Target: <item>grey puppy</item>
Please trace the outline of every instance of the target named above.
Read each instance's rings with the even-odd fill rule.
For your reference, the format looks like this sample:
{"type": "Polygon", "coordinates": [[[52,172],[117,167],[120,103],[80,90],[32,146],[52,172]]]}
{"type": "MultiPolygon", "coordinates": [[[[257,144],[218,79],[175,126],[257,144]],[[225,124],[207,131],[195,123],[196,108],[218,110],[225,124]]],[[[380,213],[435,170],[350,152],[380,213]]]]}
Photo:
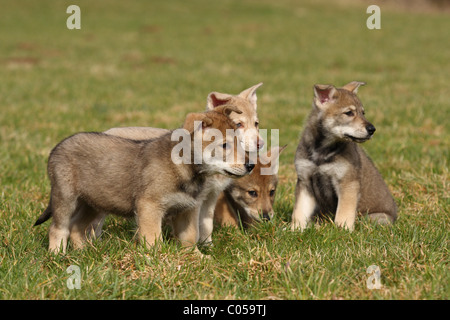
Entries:
{"type": "Polygon", "coordinates": [[[365,118],[363,105],[356,95],[358,88],[365,83],[354,81],[341,88],[336,88],[331,85],[315,85],[313,109],[308,119],[296,152],[295,163],[298,178],[295,193],[296,197],[292,218],[292,229],[305,229],[312,216],[318,212],[327,213],[335,213],[335,224],[353,231],[357,212],[368,214],[369,218],[383,224],[393,223],[397,217],[397,207],[389,190],[382,177],[370,159],[358,144],[371,138],[376,128],[365,118]]]}
{"type": "MultiPolygon", "coordinates": [[[[49,230],[49,250],[55,252],[66,251],[67,241],[69,237],[75,247],[82,247],[92,222],[105,212],[127,217],[137,216],[139,238],[151,246],[160,238],[162,221],[170,216],[176,237],[186,246],[194,246],[198,240],[198,226],[199,208],[205,196],[203,190],[207,181],[217,173],[234,177],[240,177],[250,173],[255,165],[236,162],[238,148],[226,148],[235,154],[232,162],[225,154],[222,159],[217,157],[200,163],[181,163],[177,164],[172,161],[172,149],[180,142],[171,140],[171,132],[151,140],[137,141],[113,136],[102,133],[78,133],[60,142],[51,152],[48,162],[48,173],[51,183],[51,194],[49,206],[38,219],[35,226],[53,217],[49,230]]],[[[218,152],[218,148],[237,143],[236,137],[227,137],[226,130],[238,128],[228,116],[232,112],[241,112],[234,107],[224,106],[205,113],[192,113],[187,116],[183,127],[190,133],[192,160],[196,155],[193,141],[196,137],[202,140],[202,152],[207,148],[218,152]],[[223,140],[203,141],[203,135],[210,129],[220,130],[223,140]],[[202,121],[201,125],[195,127],[195,121],[202,121]]]]}

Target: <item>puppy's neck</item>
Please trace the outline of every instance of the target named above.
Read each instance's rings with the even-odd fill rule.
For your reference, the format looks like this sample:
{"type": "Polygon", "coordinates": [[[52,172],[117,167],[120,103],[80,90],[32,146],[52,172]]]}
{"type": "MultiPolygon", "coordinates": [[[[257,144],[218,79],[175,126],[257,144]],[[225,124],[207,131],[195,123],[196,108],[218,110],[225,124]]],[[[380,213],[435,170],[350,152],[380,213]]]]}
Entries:
{"type": "Polygon", "coordinates": [[[322,120],[320,112],[315,106],[309,117],[303,136],[303,142],[308,152],[309,157],[315,162],[324,163],[333,160],[334,156],[340,153],[347,148],[350,142],[337,138],[331,133],[324,129],[322,124],[323,118],[322,120]]]}

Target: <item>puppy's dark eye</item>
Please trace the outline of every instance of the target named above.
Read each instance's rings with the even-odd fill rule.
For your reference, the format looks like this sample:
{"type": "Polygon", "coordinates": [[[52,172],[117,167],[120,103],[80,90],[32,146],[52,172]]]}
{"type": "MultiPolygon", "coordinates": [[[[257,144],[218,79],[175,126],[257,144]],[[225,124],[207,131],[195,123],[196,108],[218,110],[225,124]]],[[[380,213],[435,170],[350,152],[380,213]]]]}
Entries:
{"type": "Polygon", "coordinates": [[[259,123],[257,120],[255,123],[255,127],[258,127],[259,123]]]}
{"type": "Polygon", "coordinates": [[[275,195],[275,189],[273,189],[270,191],[270,195],[271,197],[275,195]]]}
{"type": "Polygon", "coordinates": [[[350,111],[345,112],[344,114],[348,116],[353,116],[354,115],[353,111],[350,110],[350,111]]]}
{"type": "Polygon", "coordinates": [[[237,128],[239,128],[243,127],[243,124],[242,123],[238,123],[236,124],[237,128]]]}
{"type": "Polygon", "coordinates": [[[256,196],[257,198],[257,192],[253,190],[249,190],[248,193],[250,196],[255,198],[256,196]]]}

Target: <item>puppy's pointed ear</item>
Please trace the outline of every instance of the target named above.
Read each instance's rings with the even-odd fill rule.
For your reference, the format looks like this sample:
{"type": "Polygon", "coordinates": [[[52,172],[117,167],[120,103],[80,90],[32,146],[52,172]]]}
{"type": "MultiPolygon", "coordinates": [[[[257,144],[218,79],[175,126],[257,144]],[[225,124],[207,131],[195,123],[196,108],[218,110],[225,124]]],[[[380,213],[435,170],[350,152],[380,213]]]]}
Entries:
{"type": "Polygon", "coordinates": [[[315,85],[314,86],[314,98],[317,106],[320,108],[324,103],[333,101],[335,99],[336,89],[333,85],[325,85],[317,84],[315,85]]]}
{"type": "Polygon", "coordinates": [[[187,130],[191,133],[198,130],[206,128],[211,126],[213,122],[213,120],[203,113],[189,113],[186,117],[185,121],[183,125],[183,128],[187,130]]]}
{"type": "Polygon", "coordinates": [[[256,91],[259,87],[263,85],[263,83],[261,82],[243,91],[239,94],[239,96],[246,99],[251,103],[255,110],[257,109],[257,100],[256,91]]]}
{"type": "Polygon", "coordinates": [[[285,145],[282,147],[279,146],[273,147],[265,154],[263,154],[259,155],[260,162],[266,164],[270,164],[270,168],[271,170],[270,172],[272,175],[277,174],[279,167],[279,156],[281,152],[285,149],[287,145],[285,145]]]}
{"type": "Polygon", "coordinates": [[[215,108],[228,103],[232,98],[232,96],[233,95],[216,92],[212,92],[208,95],[207,100],[207,105],[206,110],[212,110],[215,108]]]}
{"type": "Polygon", "coordinates": [[[264,156],[272,162],[272,161],[277,160],[282,151],[287,147],[287,144],[281,147],[279,146],[271,147],[271,149],[267,151],[266,155],[262,155],[264,156]]]}
{"type": "Polygon", "coordinates": [[[348,91],[352,92],[356,94],[358,90],[359,87],[366,84],[365,82],[353,81],[342,87],[342,88],[348,91]]]}
{"type": "Polygon", "coordinates": [[[274,154],[279,154],[277,155],[281,154],[281,153],[287,146],[287,144],[281,147],[279,146],[275,147],[271,148],[272,154],[274,149],[275,148],[276,148],[275,151],[277,152],[274,154]],[[277,149],[279,150],[276,150],[277,149]]]}

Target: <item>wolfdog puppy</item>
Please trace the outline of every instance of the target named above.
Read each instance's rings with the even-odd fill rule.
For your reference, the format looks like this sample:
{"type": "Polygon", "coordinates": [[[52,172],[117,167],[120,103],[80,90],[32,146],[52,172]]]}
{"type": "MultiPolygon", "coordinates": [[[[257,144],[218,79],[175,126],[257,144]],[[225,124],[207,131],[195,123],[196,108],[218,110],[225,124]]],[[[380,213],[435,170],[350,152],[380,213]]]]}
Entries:
{"type": "Polygon", "coordinates": [[[389,190],[382,177],[373,163],[358,144],[371,138],[376,129],[365,117],[365,112],[362,104],[356,94],[359,87],[365,83],[354,81],[341,88],[336,88],[331,85],[314,85],[314,94],[313,107],[307,122],[296,152],[295,163],[298,178],[295,193],[296,197],[292,218],[292,229],[299,228],[303,230],[315,213],[335,213],[335,224],[353,231],[357,212],[368,215],[370,219],[382,224],[393,223],[397,217],[397,207],[389,190]]]}
{"type": "MultiPolygon", "coordinates": [[[[263,83],[259,83],[235,95],[217,92],[211,92],[207,97],[206,110],[213,110],[224,105],[230,105],[236,107],[240,112],[234,112],[230,114],[230,117],[237,127],[237,131],[241,147],[246,151],[251,152],[255,152],[263,147],[264,141],[259,134],[259,120],[257,114],[257,98],[256,91],[263,83]]],[[[200,241],[205,244],[210,244],[212,239],[214,212],[219,194],[234,180],[224,175],[215,175],[214,179],[209,179],[206,187],[209,191],[208,195],[205,199],[201,206],[199,224],[200,241]]],[[[168,133],[167,129],[147,127],[121,127],[108,129],[105,133],[116,136],[137,140],[153,138],[168,133]]],[[[104,219],[99,219],[94,222],[97,237],[99,236],[104,219]]]]}
{"type": "Polygon", "coordinates": [[[210,154],[222,152],[224,157],[211,157],[200,162],[176,163],[172,160],[172,149],[180,143],[172,140],[172,134],[168,133],[158,138],[148,140],[138,141],[117,137],[101,133],[78,133],[60,142],[51,152],[48,162],[48,173],[51,183],[51,193],[49,205],[36,222],[35,226],[53,217],[49,230],[49,250],[55,252],[66,251],[67,241],[69,237],[75,247],[82,247],[87,233],[92,221],[105,212],[127,217],[135,216],[137,220],[139,238],[151,246],[160,238],[162,221],[170,215],[174,229],[174,233],[184,246],[194,246],[198,240],[198,226],[199,208],[205,197],[204,186],[215,173],[233,177],[240,177],[250,173],[254,165],[247,162],[237,162],[239,148],[228,148],[237,144],[237,137],[228,137],[226,129],[236,130],[236,124],[227,116],[232,112],[241,112],[232,106],[224,106],[213,111],[202,113],[192,113],[187,116],[183,128],[189,133],[191,158],[197,157],[194,139],[200,139],[202,155],[207,147],[210,154]],[[202,139],[212,129],[219,130],[223,138],[212,140],[202,139]],[[227,152],[234,152],[231,159],[227,152]]]}

